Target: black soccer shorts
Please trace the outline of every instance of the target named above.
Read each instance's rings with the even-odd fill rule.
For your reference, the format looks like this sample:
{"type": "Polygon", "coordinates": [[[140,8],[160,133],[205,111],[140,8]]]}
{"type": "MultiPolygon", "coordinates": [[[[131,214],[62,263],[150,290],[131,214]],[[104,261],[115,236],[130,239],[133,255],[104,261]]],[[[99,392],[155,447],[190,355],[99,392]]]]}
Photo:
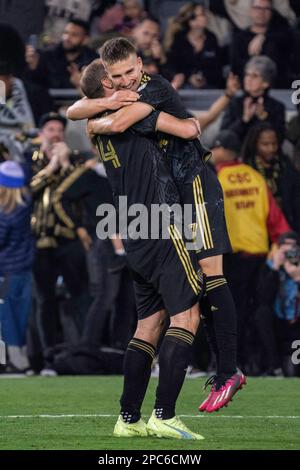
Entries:
{"type": "Polygon", "coordinates": [[[174,225],[169,226],[170,239],[149,240],[141,242],[140,247],[132,251],[127,251],[128,261],[133,274],[135,294],[139,320],[144,319],[165,308],[171,317],[190,308],[198,302],[203,290],[202,287],[203,280],[198,272],[199,268],[195,254],[190,255],[179,232],[174,225]]]}
{"type": "Polygon", "coordinates": [[[185,235],[189,239],[193,239],[195,252],[198,260],[213,256],[227,253],[232,251],[226,224],[224,209],[223,191],[217,176],[208,164],[202,164],[199,168],[198,174],[194,176],[192,182],[181,185],[179,189],[183,204],[192,204],[192,222],[188,228],[190,232],[185,235]]]}

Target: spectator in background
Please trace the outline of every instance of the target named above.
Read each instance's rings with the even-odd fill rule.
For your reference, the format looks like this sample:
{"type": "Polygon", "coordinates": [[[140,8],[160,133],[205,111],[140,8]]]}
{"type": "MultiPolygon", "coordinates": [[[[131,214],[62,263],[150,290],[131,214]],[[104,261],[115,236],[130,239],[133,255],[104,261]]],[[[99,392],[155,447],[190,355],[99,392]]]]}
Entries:
{"type": "Polygon", "coordinates": [[[23,82],[14,76],[12,72],[13,68],[10,62],[0,62],[0,79],[5,85],[6,100],[5,104],[0,104],[0,134],[4,134],[19,133],[23,131],[27,131],[32,128],[35,127],[33,114],[23,82]]]}
{"type": "MultiPolygon", "coordinates": [[[[210,10],[213,14],[223,18],[227,18],[231,22],[235,29],[243,30],[251,26],[251,8],[254,0],[209,0],[209,6],[210,10]]],[[[288,20],[290,25],[294,26],[296,22],[296,16],[290,5],[290,0],[273,0],[272,5],[274,9],[273,15],[278,15],[278,13],[288,20]]]]}
{"type": "Polygon", "coordinates": [[[297,107],[297,114],[291,118],[287,125],[287,131],[286,136],[289,141],[294,145],[296,145],[300,140],[300,104],[298,104],[297,107]]]}
{"type": "Polygon", "coordinates": [[[269,91],[276,74],[276,66],[272,60],[265,56],[252,57],[246,65],[243,82],[244,90],[243,95],[233,98],[223,118],[221,125],[221,129],[229,129],[235,132],[240,139],[243,140],[251,128],[256,124],[265,121],[270,122],[278,134],[281,142],[284,138],[285,130],[285,112],[284,105],[275,99],[269,96],[269,91]]]}
{"type": "MultiPolygon", "coordinates": [[[[0,25],[0,74],[8,76],[17,78],[21,77],[23,80],[23,76],[25,65],[25,47],[19,33],[11,27],[7,25],[0,25]]],[[[27,82],[25,78],[23,82],[29,104],[31,108],[35,123],[38,122],[42,114],[51,111],[53,108],[53,104],[48,92],[46,89],[31,82],[27,82]]],[[[28,120],[28,113],[26,111],[22,119],[28,120]]],[[[8,78],[3,80],[5,81],[9,79],[8,78]]]]}
{"type": "Polygon", "coordinates": [[[255,351],[250,348],[254,338],[249,338],[250,331],[255,327],[255,310],[258,306],[257,291],[258,274],[269,252],[269,241],[276,242],[280,234],[287,232],[290,228],[281,210],[278,206],[262,175],[248,165],[239,161],[238,157],[240,152],[240,142],[232,131],[221,131],[215,142],[213,150],[213,160],[224,195],[224,203],[226,220],[233,253],[224,256],[224,269],[236,303],[238,315],[238,359],[240,366],[247,369],[253,357],[255,351]]]}
{"type": "Polygon", "coordinates": [[[299,235],[294,232],[289,232],[282,235],[279,240],[279,246],[273,249],[259,279],[259,288],[260,306],[257,316],[260,322],[261,327],[260,329],[268,346],[268,351],[267,358],[272,368],[279,356],[279,364],[282,368],[284,375],[288,377],[296,376],[300,376],[300,366],[293,364],[291,356],[294,351],[292,346],[294,341],[300,338],[300,292],[299,288],[300,282],[300,242],[299,235]]]}
{"type": "Polygon", "coordinates": [[[118,32],[122,29],[122,27],[124,20],[124,13],[123,6],[115,1],[107,0],[109,1],[102,2],[101,6],[98,12],[98,17],[94,21],[92,28],[93,35],[106,35],[107,33],[118,32]]]}
{"type": "Polygon", "coordinates": [[[93,12],[100,6],[102,0],[88,0],[80,1],[58,0],[45,0],[46,6],[47,7],[45,20],[44,22],[43,41],[45,45],[53,45],[58,44],[65,28],[68,22],[73,19],[78,19],[83,21],[89,23],[93,12]]]}
{"type": "Polygon", "coordinates": [[[207,30],[207,19],[205,5],[205,1],[203,4],[189,3],[181,8],[177,16],[170,19],[168,28],[165,37],[165,47],[167,54],[167,63],[168,67],[173,74],[182,74],[181,85],[186,85],[195,89],[208,88],[217,88],[223,86],[222,71],[222,66],[220,58],[220,50],[215,35],[207,30]]]}
{"type": "Polygon", "coordinates": [[[299,173],[300,171],[300,139],[299,139],[294,149],[293,161],[296,169],[299,173]]]}
{"type": "Polygon", "coordinates": [[[65,143],[65,132],[66,120],[54,112],[42,117],[40,124],[40,133],[41,145],[39,149],[34,151],[32,156],[33,176],[30,186],[33,194],[34,204],[32,223],[32,228],[36,238],[36,256],[33,270],[37,294],[37,321],[39,336],[43,348],[44,368],[42,374],[52,374],[51,364],[53,359],[53,348],[57,343],[57,314],[56,283],[58,276],[62,274],[69,296],[65,306],[75,324],[81,316],[79,307],[81,298],[86,288],[85,267],[85,258],[82,245],[88,248],[92,242],[86,229],[78,224],[73,207],[66,211],[60,202],[60,197],[67,188],[66,180],[72,173],[73,177],[71,181],[75,181],[83,171],[81,167],[77,168],[78,156],[74,155],[65,143]]]}
{"type": "Polygon", "coordinates": [[[251,26],[246,30],[238,32],[233,35],[231,51],[231,65],[232,71],[242,77],[244,67],[248,60],[252,57],[263,55],[267,56],[273,60],[280,71],[277,77],[275,85],[283,88],[289,86],[291,39],[290,31],[287,22],[280,16],[276,22],[272,21],[273,13],[273,7],[272,0],[252,0],[250,13],[251,17],[251,26]]]}
{"type": "Polygon", "coordinates": [[[268,123],[262,123],[252,128],[244,142],[243,157],[244,162],[251,166],[261,173],[266,180],[269,187],[278,204],[282,209],[291,227],[300,235],[300,175],[290,161],[288,157],[281,153],[278,134],[272,125],[268,123]]]}
{"type": "Polygon", "coordinates": [[[20,165],[13,161],[7,161],[0,164],[0,319],[1,335],[7,346],[9,363],[14,370],[23,371],[29,367],[26,352],[26,333],[29,314],[31,310],[32,294],[32,268],[34,253],[34,243],[30,228],[31,206],[30,194],[25,186],[25,179],[23,171],[20,165]]]}
{"type": "Polygon", "coordinates": [[[151,62],[152,64],[156,63],[157,71],[164,74],[164,66],[166,62],[166,58],[164,50],[162,45],[160,41],[160,24],[155,18],[146,16],[148,17],[143,18],[139,24],[133,29],[131,36],[138,50],[139,55],[149,63],[151,62]]]}
{"type": "Polygon", "coordinates": [[[74,19],[68,22],[66,26],[60,42],[57,46],[50,50],[38,51],[31,46],[27,46],[26,51],[26,59],[27,65],[26,78],[30,81],[42,85],[47,88],[72,88],[77,87],[80,79],[80,69],[99,56],[94,51],[85,45],[87,41],[89,29],[88,24],[81,20],[74,19]]]}
{"type": "Polygon", "coordinates": [[[142,5],[142,0],[122,0],[123,10],[123,15],[124,13],[123,23],[121,31],[124,34],[130,35],[132,29],[136,27],[142,21],[146,14],[142,5]]]}
{"type": "MultiPolygon", "coordinates": [[[[17,77],[21,77],[24,70],[25,64],[25,49],[23,41],[19,33],[12,27],[6,24],[0,23],[0,62],[3,64],[9,64],[10,68],[10,73],[17,77]]],[[[2,20],[1,14],[0,16],[1,20],[2,20]]]]}

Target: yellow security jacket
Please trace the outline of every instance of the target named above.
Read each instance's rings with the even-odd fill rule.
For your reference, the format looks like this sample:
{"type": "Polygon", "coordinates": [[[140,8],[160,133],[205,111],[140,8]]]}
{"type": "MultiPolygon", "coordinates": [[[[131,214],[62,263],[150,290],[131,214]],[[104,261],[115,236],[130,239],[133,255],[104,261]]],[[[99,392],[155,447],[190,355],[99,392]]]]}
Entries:
{"type": "Polygon", "coordinates": [[[267,254],[269,250],[269,239],[276,241],[279,235],[289,230],[289,226],[285,218],[268,188],[265,180],[258,172],[248,165],[236,161],[228,163],[217,165],[218,177],[224,193],[224,199],[225,213],[228,230],[233,252],[243,252],[251,254],[267,254]]]}

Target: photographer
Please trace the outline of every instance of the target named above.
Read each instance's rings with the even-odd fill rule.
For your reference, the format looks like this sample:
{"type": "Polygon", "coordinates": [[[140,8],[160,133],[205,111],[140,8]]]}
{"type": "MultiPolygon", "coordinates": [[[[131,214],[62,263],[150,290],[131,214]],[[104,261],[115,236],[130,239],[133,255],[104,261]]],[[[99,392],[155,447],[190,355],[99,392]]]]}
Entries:
{"type": "Polygon", "coordinates": [[[299,289],[300,281],[300,237],[294,232],[289,232],[279,237],[279,246],[272,251],[264,269],[261,275],[260,284],[260,307],[257,312],[257,319],[259,327],[260,338],[266,349],[266,359],[269,363],[270,368],[274,367],[277,359],[277,350],[279,353],[279,361],[285,376],[293,376],[300,375],[299,367],[292,363],[291,356],[293,352],[292,345],[293,341],[300,338],[300,293],[299,289]]]}

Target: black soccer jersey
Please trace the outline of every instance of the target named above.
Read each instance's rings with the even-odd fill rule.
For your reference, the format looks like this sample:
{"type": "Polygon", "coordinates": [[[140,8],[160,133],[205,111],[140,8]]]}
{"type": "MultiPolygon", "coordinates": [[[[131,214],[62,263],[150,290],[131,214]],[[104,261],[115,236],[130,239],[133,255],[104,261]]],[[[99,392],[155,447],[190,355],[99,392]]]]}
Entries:
{"type": "MultiPolygon", "coordinates": [[[[181,186],[182,184],[191,183],[195,177],[201,170],[205,156],[209,153],[201,145],[198,139],[192,141],[188,141],[168,134],[157,133],[156,139],[158,139],[160,147],[165,151],[167,160],[173,177],[177,185],[181,186]]],[[[166,112],[180,119],[192,117],[186,110],[178,94],[167,80],[159,75],[149,75],[144,72],[138,91],[140,95],[140,101],[147,103],[157,110],[166,112]]]]}
{"type": "MultiPolygon", "coordinates": [[[[112,188],[115,205],[118,211],[122,211],[122,207],[119,207],[119,196],[127,196],[127,207],[136,204],[143,204],[149,214],[148,223],[150,224],[151,205],[156,204],[161,204],[165,203],[169,206],[180,201],[179,195],[175,184],[171,176],[165,157],[157,145],[151,140],[140,134],[147,134],[157,120],[158,112],[142,121],[132,128],[121,134],[109,135],[97,135],[96,142],[100,157],[104,164],[110,184],[112,188]]],[[[132,248],[136,242],[128,239],[125,243],[127,250],[132,248]]],[[[129,216],[128,220],[131,221],[129,216]]]]}
{"type": "MultiPolygon", "coordinates": [[[[188,141],[171,135],[157,133],[153,138],[159,139],[160,145],[164,152],[172,175],[178,189],[182,204],[191,204],[193,209],[193,220],[189,227],[195,239],[195,250],[199,259],[225,253],[231,249],[226,225],[222,190],[220,184],[210,168],[205,163],[210,156],[210,152],[203,148],[198,139],[188,141]]],[[[144,73],[138,91],[141,96],[140,100],[152,106],[158,111],[164,111],[178,118],[185,118],[190,117],[182,103],[178,94],[166,79],[158,75],[151,76],[144,73]]]]}

